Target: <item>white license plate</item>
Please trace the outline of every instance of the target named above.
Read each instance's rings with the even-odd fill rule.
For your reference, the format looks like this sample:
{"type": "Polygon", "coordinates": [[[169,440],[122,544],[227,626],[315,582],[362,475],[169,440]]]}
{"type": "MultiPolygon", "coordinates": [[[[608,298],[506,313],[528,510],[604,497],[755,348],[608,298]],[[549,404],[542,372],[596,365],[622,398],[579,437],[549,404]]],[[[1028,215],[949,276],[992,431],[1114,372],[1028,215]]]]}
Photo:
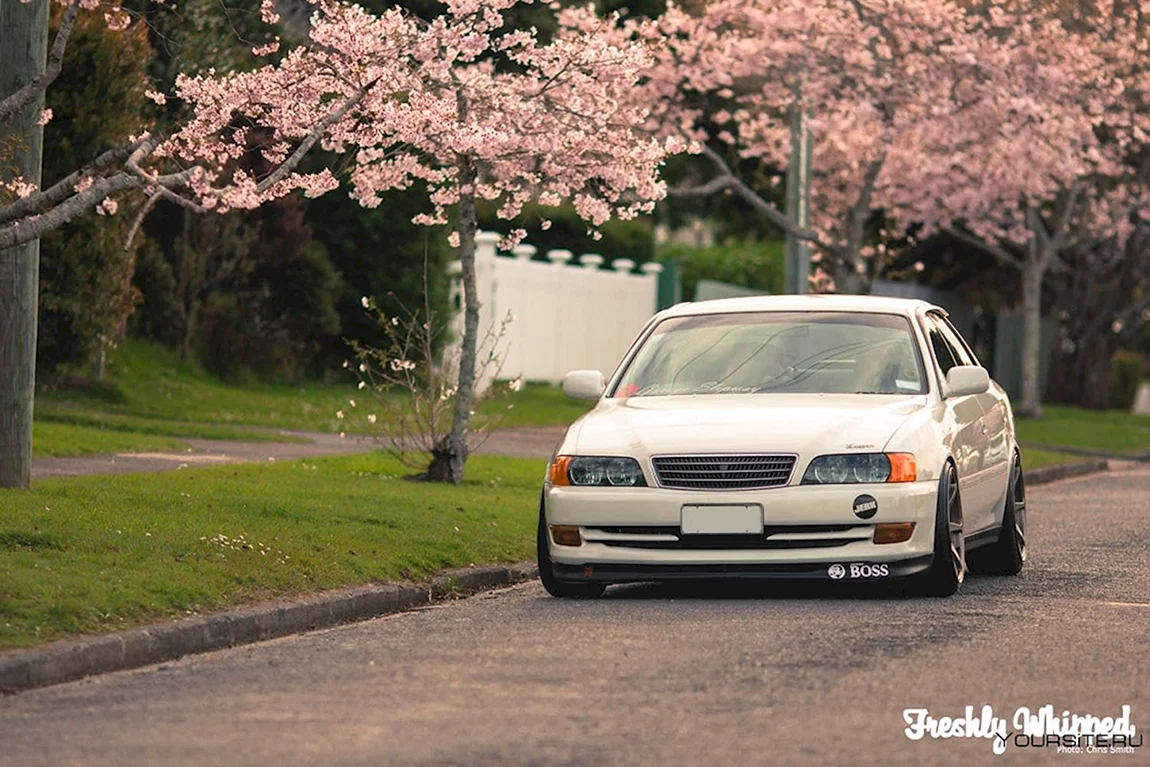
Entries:
{"type": "Polygon", "coordinates": [[[681,509],[681,529],[683,534],[763,534],[763,513],[762,506],[757,504],[745,505],[684,505],[681,509]]]}

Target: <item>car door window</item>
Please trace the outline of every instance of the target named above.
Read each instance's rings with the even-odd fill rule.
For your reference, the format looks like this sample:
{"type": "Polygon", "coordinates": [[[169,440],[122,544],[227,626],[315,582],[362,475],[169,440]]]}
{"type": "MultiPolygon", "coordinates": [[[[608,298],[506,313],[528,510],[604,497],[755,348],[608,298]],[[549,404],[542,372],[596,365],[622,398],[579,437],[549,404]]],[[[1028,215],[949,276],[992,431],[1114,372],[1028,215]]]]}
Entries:
{"type": "Polygon", "coordinates": [[[931,346],[937,363],[943,377],[947,375],[950,369],[959,364],[935,317],[932,315],[927,317],[926,327],[931,346]]]}
{"type": "Polygon", "coordinates": [[[951,323],[944,317],[932,315],[951,349],[958,364],[966,366],[979,366],[978,362],[951,323]]]}

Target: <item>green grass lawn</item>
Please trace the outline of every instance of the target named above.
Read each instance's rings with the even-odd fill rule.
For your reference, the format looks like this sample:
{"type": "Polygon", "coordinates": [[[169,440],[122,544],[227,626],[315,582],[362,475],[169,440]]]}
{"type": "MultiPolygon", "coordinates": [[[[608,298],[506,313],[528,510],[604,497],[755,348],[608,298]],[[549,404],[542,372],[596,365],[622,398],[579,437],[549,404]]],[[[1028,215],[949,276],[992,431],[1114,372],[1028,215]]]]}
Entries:
{"type": "MultiPolygon", "coordinates": [[[[155,449],[159,442],[148,437],[195,437],[212,439],[297,441],[273,432],[252,431],[244,427],[309,431],[368,433],[373,429],[364,418],[338,420],[337,411],[350,411],[349,400],[356,400],[361,414],[371,410],[371,396],[348,383],[285,385],[258,384],[236,385],[217,380],[196,364],[180,361],[174,354],[156,345],[131,340],[118,349],[103,383],[95,387],[48,390],[37,394],[36,413],[39,429],[34,447],[37,455],[75,455],[84,453],[155,449]],[[107,440],[102,444],[95,430],[106,432],[107,440]],[[73,435],[65,426],[80,427],[73,435]]],[[[558,387],[529,383],[522,390],[483,404],[478,411],[478,418],[492,418],[502,427],[567,425],[585,412],[591,404],[565,398],[558,387]]]]}
{"type": "Polygon", "coordinates": [[[198,438],[222,440],[305,442],[303,438],[271,431],[156,419],[110,413],[65,403],[49,401],[37,403],[32,450],[36,457],[55,457],[91,454],[186,449],[187,443],[180,438],[198,438]]]}
{"type": "Polygon", "coordinates": [[[56,414],[70,410],[91,414],[127,416],[155,421],[178,422],[224,426],[246,425],[295,430],[337,431],[336,413],[356,391],[352,384],[340,385],[305,384],[296,386],[263,384],[235,385],[216,379],[194,363],[181,361],[178,356],[156,345],[137,341],[128,341],[118,349],[109,367],[105,382],[93,388],[44,391],[38,394],[38,409],[47,405],[46,412],[56,414]]]}
{"type": "Polygon", "coordinates": [[[0,648],[26,646],[72,634],[113,631],[147,622],[269,598],[379,580],[419,579],[447,567],[521,561],[531,557],[543,461],[479,456],[468,460],[468,481],[460,487],[419,484],[400,479],[405,470],[390,458],[378,453],[273,464],[237,465],[161,473],[42,480],[30,491],[0,491],[0,648]]]}
{"type": "Polygon", "coordinates": [[[1084,456],[1026,447],[1022,445],[1022,456],[1024,469],[1029,470],[1052,465],[1083,462],[1091,459],[1084,456]]]}
{"type": "Polygon", "coordinates": [[[1016,419],[1018,441],[1025,446],[1029,443],[1098,449],[1119,453],[1134,453],[1150,450],[1150,416],[1136,415],[1123,411],[1094,411],[1062,406],[1044,406],[1044,418],[1036,420],[1016,419]]]}
{"type": "Polygon", "coordinates": [[[33,457],[67,457],[91,454],[110,454],[128,452],[178,451],[186,449],[186,443],[176,438],[144,433],[136,433],[37,420],[33,427],[33,457]]]}

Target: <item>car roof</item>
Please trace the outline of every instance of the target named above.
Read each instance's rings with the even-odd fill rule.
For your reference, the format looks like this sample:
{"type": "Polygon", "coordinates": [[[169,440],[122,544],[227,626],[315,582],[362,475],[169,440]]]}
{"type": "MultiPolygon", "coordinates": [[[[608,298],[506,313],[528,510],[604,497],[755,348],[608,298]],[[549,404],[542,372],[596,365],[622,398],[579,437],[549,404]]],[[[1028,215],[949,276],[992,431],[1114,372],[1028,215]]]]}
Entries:
{"type": "Polygon", "coordinates": [[[924,300],[881,296],[863,295],[818,294],[802,295],[790,294],[729,298],[677,304],[661,312],[664,317],[685,316],[704,314],[779,311],[824,311],[897,314],[912,316],[920,310],[932,310],[947,314],[944,309],[924,300]]]}

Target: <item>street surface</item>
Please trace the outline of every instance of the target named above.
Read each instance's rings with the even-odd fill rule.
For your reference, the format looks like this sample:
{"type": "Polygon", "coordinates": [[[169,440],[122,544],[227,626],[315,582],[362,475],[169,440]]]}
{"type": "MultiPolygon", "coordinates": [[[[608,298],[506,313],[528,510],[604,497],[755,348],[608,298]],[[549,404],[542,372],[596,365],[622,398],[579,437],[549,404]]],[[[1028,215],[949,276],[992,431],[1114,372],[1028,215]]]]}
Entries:
{"type": "Polygon", "coordinates": [[[0,698],[0,765],[113,765],[658,764],[1150,764],[1150,744],[1130,755],[1056,754],[1053,749],[1011,749],[996,758],[987,739],[906,739],[902,710],[922,706],[934,717],[963,715],[965,706],[993,705],[995,715],[1012,719],[1019,706],[1115,717],[1126,703],[1140,734],[1150,729],[1150,469],[1105,473],[1030,490],[1031,558],[1021,577],[969,579],[958,596],[945,600],[901,599],[833,590],[816,593],[775,588],[616,586],[599,602],[552,600],[534,583],[401,615],[0,698]]]}

